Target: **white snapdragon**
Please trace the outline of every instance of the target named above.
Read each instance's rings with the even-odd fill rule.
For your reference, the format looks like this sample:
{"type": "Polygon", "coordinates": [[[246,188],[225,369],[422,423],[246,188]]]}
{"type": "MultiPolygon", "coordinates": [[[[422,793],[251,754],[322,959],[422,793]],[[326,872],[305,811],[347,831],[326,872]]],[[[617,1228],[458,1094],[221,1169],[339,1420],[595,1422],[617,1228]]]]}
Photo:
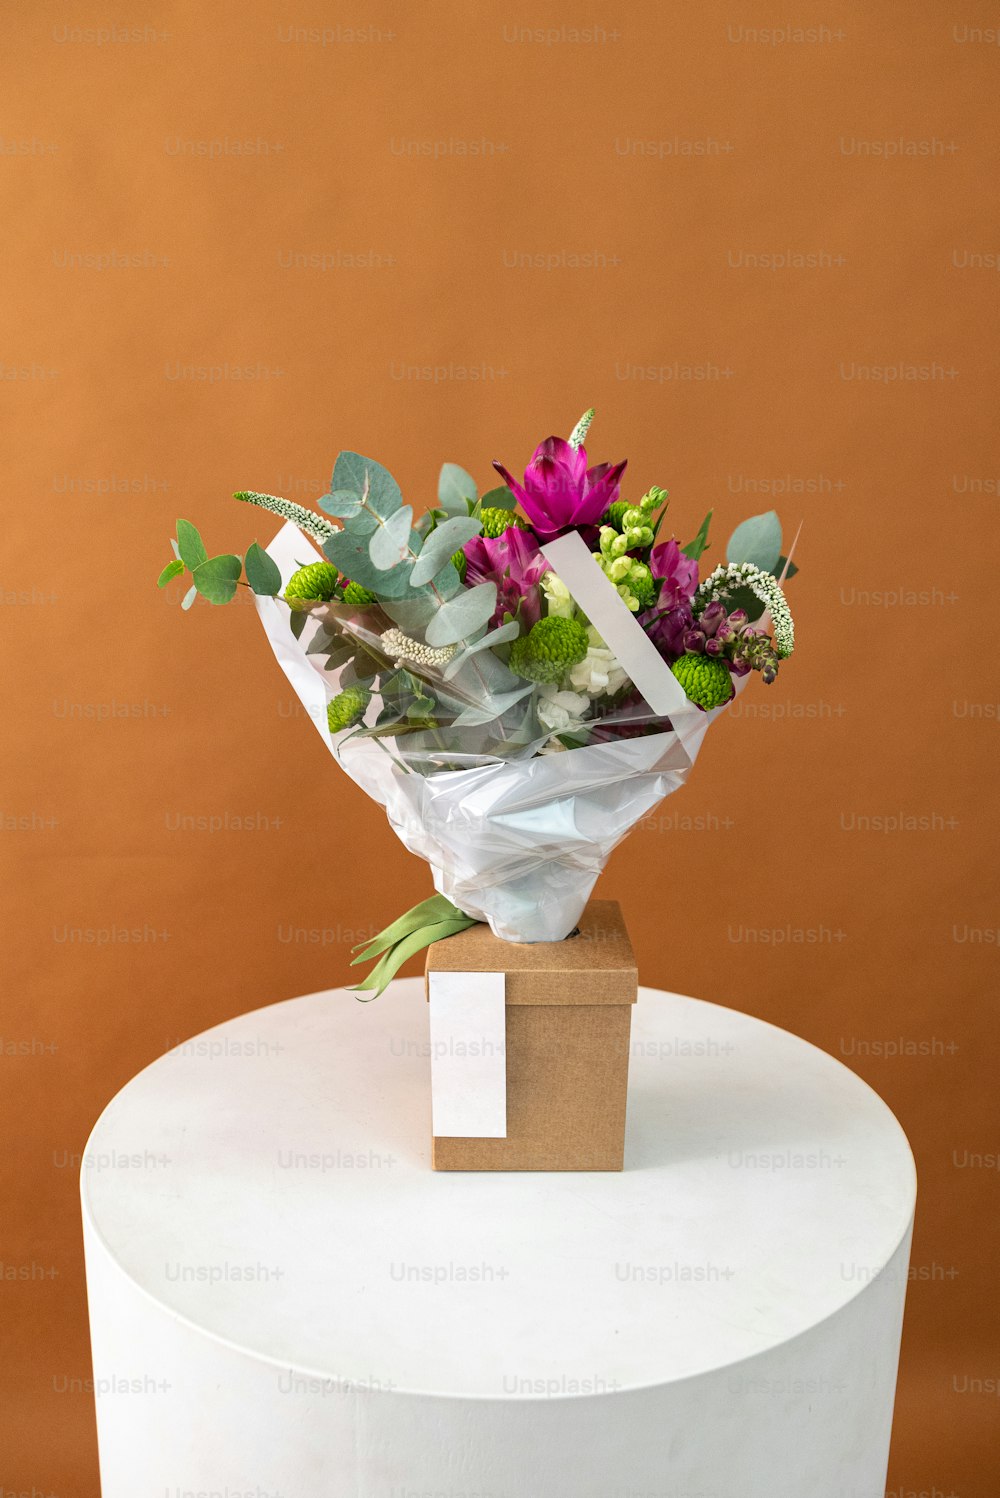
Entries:
{"type": "Polygon", "coordinates": [[[615,695],[629,682],[629,677],[595,628],[591,626],[588,631],[591,643],[584,659],[569,670],[569,682],[577,692],[584,693],[590,698],[606,695],[615,695]]]}
{"type": "Polygon", "coordinates": [[[569,590],[559,577],[550,569],[541,577],[541,586],[546,598],[547,613],[550,617],[573,618],[576,612],[576,606],[569,590]]]}
{"type": "Polygon", "coordinates": [[[589,698],[585,694],[561,689],[555,684],[550,683],[539,686],[536,704],[537,715],[542,726],[554,734],[575,732],[583,726],[584,717],[590,706],[589,698]]]}

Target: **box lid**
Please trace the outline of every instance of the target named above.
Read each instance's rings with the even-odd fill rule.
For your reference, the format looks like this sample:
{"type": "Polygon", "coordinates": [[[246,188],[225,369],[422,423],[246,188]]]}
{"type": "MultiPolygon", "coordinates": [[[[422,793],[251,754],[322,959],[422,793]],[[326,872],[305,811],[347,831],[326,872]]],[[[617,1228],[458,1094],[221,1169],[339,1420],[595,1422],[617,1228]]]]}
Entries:
{"type": "Polygon", "coordinates": [[[542,1004],[619,1005],[636,1002],[638,979],[635,957],[617,901],[590,901],[580,920],[577,934],[561,942],[523,944],[506,942],[495,937],[486,924],[479,924],[428,947],[425,973],[501,971],[507,973],[506,1000],[507,1004],[542,1004]]]}

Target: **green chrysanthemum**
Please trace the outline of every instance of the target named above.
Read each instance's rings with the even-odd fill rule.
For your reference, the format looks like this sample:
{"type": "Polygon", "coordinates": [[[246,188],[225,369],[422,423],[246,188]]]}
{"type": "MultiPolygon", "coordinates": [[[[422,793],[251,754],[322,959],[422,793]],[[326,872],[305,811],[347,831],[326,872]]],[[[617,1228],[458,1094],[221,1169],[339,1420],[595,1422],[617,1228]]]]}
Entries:
{"type": "Polygon", "coordinates": [[[328,601],[333,598],[339,582],[339,573],[336,566],[328,562],[317,562],[299,568],[290,579],[285,589],[284,596],[286,600],[328,601]]]}
{"type": "Polygon", "coordinates": [[[377,595],[354,581],[349,581],[344,588],[344,602],[354,607],[367,607],[377,602],[377,595]]]}
{"type": "Polygon", "coordinates": [[[619,500],[612,503],[608,508],[601,520],[601,524],[613,527],[616,531],[621,532],[623,528],[622,524],[625,513],[632,507],[630,502],[625,500],[619,500]]]}
{"type": "Polygon", "coordinates": [[[679,658],[671,667],[673,673],[683,688],[688,698],[707,711],[728,702],[733,695],[734,690],[730,671],[726,663],[722,660],[691,652],[679,658]]]}
{"type": "Polygon", "coordinates": [[[538,621],[527,635],[519,637],[511,648],[510,667],[517,674],[531,681],[542,683],[556,683],[574,666],[586,657],[590,642],[587,628],[578,620],[551,616],[538,621]]]}
{"type": "Polygon", "coordinates": [[[329,702],[327,710],[328,726],[331,734],[336,734],[352,726],[361,719],[371,699],[371,692],[363,686],[355,685],[343,690],[329,702]]]}
{"type": "Polygon", "coordinates": [[[467,562],[464,551],[460,549],[452,555],[451,560],[457,571],[461,581],[464,582],[466,574],[467,562]]]}
{"type": "Polygon", "coordinates": [[[496,539],[511,528],[527,529],[527,522],[513,511],[495,507],[487,507],[480,510],[479,517],[483,527],[482,534],[486,537],[496,539]]]}

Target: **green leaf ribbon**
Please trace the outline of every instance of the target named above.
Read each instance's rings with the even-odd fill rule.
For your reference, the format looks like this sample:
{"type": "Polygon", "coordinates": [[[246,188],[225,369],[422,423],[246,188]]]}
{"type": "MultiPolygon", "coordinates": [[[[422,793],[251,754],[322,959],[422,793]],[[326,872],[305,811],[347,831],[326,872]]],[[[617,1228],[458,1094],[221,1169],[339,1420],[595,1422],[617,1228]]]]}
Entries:
{"type": "Polygon", "coordinates": [[[436,941],[449,937],[478,923],[475,919],[464,914],[444,896],[436,895],[416,905],[369,941],[358,944],[353,950],[359,953],[352,961],[353,966],[379,958],[375,966],[364,980],[352,988],[356,993],[371,992],[371,999],[380,995],[406,960],[436,941]]]}

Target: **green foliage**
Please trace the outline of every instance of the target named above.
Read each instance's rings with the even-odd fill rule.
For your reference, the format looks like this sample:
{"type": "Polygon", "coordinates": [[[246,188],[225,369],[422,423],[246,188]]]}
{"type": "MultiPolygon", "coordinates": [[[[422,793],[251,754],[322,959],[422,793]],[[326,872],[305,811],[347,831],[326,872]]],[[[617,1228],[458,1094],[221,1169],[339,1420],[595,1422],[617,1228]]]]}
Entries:
{"type": "Polygon", "coordinates": [[[683,554],[697,561],[708,548],[708,537],[710,524],[714,511],[710,510],[705,517],[697,534],[694,539],[681,549],[683,554]]]}
{"type": "Polygon", "coordinates": [[[240,557],[232,554],[225,554],[206,560],[192,570],[192,579],[197,592],[212,604],[226,604],[235,596],[237,585],[242,573],[242,561],[240,557]]]}
{"type": "Polygon", "coordinates": [[[474,919],[465,915],[442,895],[436,895],[419,904],[392,923],[368,943],[359,944],[363,949],[352,961],[353,966],[380,958],[375,967],[353,991],[370,993],[373,999],[382,992],[406,960],[431,944],[478,923],[474,919]]]}
{"type": "Polygon", "coordinates": [[[387,572],[405,562],[409,553],[413,514],[411,506],[403,506],[376,525],[369,538],[369,556],[374,566],[381,572],[387,572]]]}
{"type": "Polygon", "coordinates": [[[361,514],[362,500],[360,495],[351,490],[337,490],[322,497],[319,501],[320,506],[325,512],[342,519],[354,518],[361,514]]]}
{"type": "Polygon", "coordinates": [[[188,520],[178,519],[177,524],[177,543],[179,555],[185,566],[193,573],[196,568],[208,560],[208,554],[197,528],[188,520]]]}
{"type": "Polygon", "coordinates": [[[411,584],[416,587],[432,581],[451,560],[454,553],[483,529],[480,521],[466,516],[454,516],[435,528],[424,541],[418,558],[412,569],[411,584]]]}
{"type": "Polygon", "coordinates": [[[495,611],[497,591],[495,582],[483,582],[470,589],[463,590],[442,605],[428,624],[426,632],[427,643],[434,647],[446,646],[467,639],[486,624],[495,611]]]}
{"type": "Polygon", "coordinates": [[[161,572],[157,580],[157,586],[161,588],[165,587],[173,578],[184,572],[185,568],[184,562],[180,558],[175,558],[168,563],[161,572]]]}
{"type": "Polygon", "coordinates": [[[477,500],[477,486],[471,476],[457,464],[445,463],[441,468],[438,487],[438,500],[440,508],[449,516],[467,516],[477,500]]]}
{"type": "Polygon", "coordinates": [[[460,712],[453,720],[452,728],[464,728],[484,725],[500,717],[520,701],[533,692],[533,684],[529,682],[508,692],[492,695],[482,703],[471,704],[460,712]]]}
{"type": "Polygon", "coordinates": [[[409,569],[401,565],[385,572],[374,564],[370,555],[368,533],[360,534],[348,523],[345,528],[331,536],[323,545],[324,554],[335,564],[344,575],[385,599],[413,597],[409,581],[409,569]]]}
{"type": "Polygon", "coordinates": [[[331,496],[339,492],[349,492],[359,498],[365,507],[379,517],[386,519],[401,507],[402,497],[398,484],[389,471],[376,461],[348,451],[339,454],[335,464],[331,487],[331,496]]]}
{"type": "Polygon", "coordinates": [[[254,593],[263,596],[275,596],[281,591],[281,578],[280,571],[273,559],[255,541],[248,550],[245,560],[245,568],[247,579],[254,593]]]}
{"type": "Polygon", "coordinates": [[[781,554],[782,529],[778,514],[772,510],[746,519],[733,532],[727,545],[726,560],[730,563],[752,563],[763,571],[774,574],[781,554]]]}
{"type": "Polygon", "coordinates": [[[483,635],[477,640],[469,644],[449,662],[443,673],[446,681],[456,676],[471,657],[486,649],[493,649],[498,646],[515,640],[520,633],[520,626],[517,620],[511,620],[483,635]]]}

